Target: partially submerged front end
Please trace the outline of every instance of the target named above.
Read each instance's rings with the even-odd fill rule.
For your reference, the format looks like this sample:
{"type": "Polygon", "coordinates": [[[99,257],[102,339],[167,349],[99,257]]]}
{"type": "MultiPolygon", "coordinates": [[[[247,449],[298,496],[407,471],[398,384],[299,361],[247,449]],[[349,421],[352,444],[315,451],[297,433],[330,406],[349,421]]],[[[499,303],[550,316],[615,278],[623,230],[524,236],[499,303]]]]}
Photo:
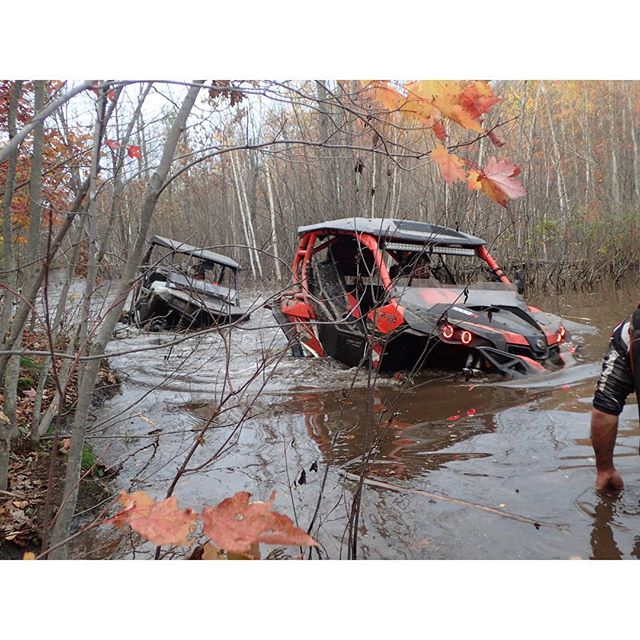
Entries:
{"type": "Polygon", "coordinates": [[[249,317],[241,311],[237,277],[240,265],[229,257],[211,251],[159,236],[153,236],[142,264],[139,279],[133,292],[129,318],[136,324],[154,330],[170,328],[190,329],[228,324],[249,317]]]}
{"type": "Polygon", "coordinates": [[[415,370],[425,367],[487,371],[513,375],[543,371],[546,364],[561,364],[560,343],[567,338],[564,327],[546,328],[535,319],[535,311],[527,305],[490,254],[483,239],[438,225],[404,220],[350,218],[299,228],[300,241],[293,263],[293,287],[281,297],[279,307],[273,311],[290,341],[294,355],[330,356],[350,366],[365,364],[385,370],[415,370]]]}

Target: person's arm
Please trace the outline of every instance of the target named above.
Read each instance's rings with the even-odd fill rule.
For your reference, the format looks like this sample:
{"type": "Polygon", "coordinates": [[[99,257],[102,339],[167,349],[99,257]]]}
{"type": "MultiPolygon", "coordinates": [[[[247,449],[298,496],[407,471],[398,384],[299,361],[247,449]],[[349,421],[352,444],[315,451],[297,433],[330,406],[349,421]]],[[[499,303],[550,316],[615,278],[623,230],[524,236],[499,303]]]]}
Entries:
{"type": "Polygon", "coordinates": [[[594,408],[591,417],[591,439],[596,459],[596,468],[597,472],[596,483],[596,488],[601,491],[616,491],[622,489],[624,485],[622,478],[614,466],[613,455],[618,427],[618,419],[617,415],[611,415],[594,408]]]}

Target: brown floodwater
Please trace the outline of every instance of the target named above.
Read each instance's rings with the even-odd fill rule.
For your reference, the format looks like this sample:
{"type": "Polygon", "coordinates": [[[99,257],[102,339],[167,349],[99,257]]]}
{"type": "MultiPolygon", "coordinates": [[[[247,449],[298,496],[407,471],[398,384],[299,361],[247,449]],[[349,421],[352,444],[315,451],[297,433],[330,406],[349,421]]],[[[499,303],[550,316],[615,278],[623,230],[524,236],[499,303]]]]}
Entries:
{"type": "MultiPolygon", "coordinates": [[[[285,350],[285,341],[267,309],[258,308],[265,296],[245,292],[245,299],[257,302],[250,322],[225,334],[194,338],[170,348],[172,333],[148,334],[122,327],[109,349],[112,353],[154,345],[156,350],[113,356],[110,363],[124,375],[123,393],[108,401],[95,418],[90,435],[97,452],[110,464],[123,464],[116,485],[127,490],[143,489],[162,498],[202,424],[212,422],[189,467],[198,470],[181,477],[174,493],[182,506],[200,509],[244,489],[263,500],[276,490],[276,509],[291,516],[304,529],[314,520],[313,534],[320,543],[323,558],[347,558],[347,520],[365,453],[370,450],[358,530],[357,557],[380,559],[503,559],[632,558],[640,555],[640,477],[638,413],[633,396],[621,417],[615,459],[627,485],[617,497],[598,496],[594,488],[594,461],[589,439],[590,402],[601,359],[612,327],[630,313],[640,296],[633,286],[621,290],[530,297],[528,302],[566,319],[581,355],[567,355],[567,367],[551,374],[510,382],[491,377],[466,381],[452,373],[430,372],[410,381],[391,376],[374,379],[327,359],[295,359],[285,350]]],[[[130,538],[107,528],[75,549],[77,557],[87,553],[87,543],[94,548],[93,557],[149,558],[150,547],[133,548],[130,538]]]]}

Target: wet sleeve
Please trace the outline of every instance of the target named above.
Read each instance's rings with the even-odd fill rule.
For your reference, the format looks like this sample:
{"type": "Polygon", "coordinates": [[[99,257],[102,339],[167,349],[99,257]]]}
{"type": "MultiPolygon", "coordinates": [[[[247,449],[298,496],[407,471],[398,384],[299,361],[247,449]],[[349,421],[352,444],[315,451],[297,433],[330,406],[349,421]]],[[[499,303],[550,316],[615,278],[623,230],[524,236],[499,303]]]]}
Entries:
{"type": "Polygon", "coordinates": [[[616,416],[620,414],[625,404],[627,396],[634,391],[634,387],[629,358],[627,350],[617,343],[616,338],[612,337],[602,363],[602,370],[596,386],[593,402],[595,408],[605,413],[616,416]]]}

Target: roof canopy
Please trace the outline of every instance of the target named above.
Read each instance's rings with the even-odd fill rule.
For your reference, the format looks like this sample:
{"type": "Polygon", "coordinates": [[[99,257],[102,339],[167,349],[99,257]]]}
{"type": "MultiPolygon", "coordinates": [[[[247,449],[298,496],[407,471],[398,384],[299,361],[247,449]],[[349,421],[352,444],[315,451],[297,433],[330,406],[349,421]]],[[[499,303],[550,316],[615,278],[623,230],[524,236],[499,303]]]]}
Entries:
{"type": "Polygon", "coordinates": [[[188,244],[159,236],[153,236],[151,239],[151,244],[161,246],[171,250],[175,253],[189,255],[197,258],[229,267],[235,270],[241,269],[239,264],[229,257],[214,252],[206,249],[198,248],[188,244]]]}
{"type": "Polygon", "coordinates": [[[323,231],[329,233],[333,231],[345,231],[366,233],[374,236],[380,240],[388,240],[418,244],[463,247],[475,247],[487,244],[483,239],[439,225],[423,222],[393,219],[352,217],[329,221],[318,224],[299,227],[298,234],[302,236],[312,231],[323,231]]]}

